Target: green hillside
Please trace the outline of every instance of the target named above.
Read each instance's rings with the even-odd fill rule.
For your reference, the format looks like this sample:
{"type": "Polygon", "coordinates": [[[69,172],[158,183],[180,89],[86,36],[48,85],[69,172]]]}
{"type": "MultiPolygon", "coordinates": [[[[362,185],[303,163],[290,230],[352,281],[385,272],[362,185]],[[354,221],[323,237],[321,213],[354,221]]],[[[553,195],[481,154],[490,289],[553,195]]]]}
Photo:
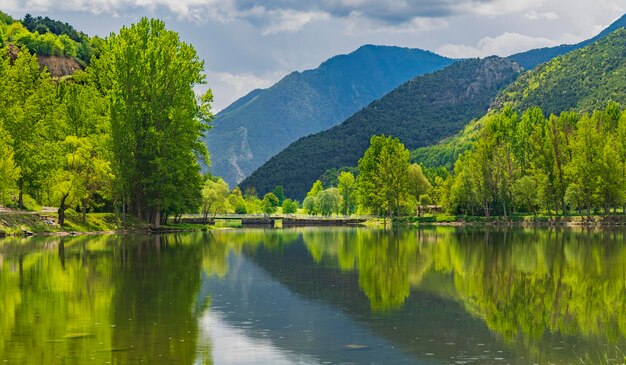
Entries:
{"type": "Polygon", "coordinates": [[[222,176],[231,186],[235,185],[274,155],[301,137],[327,129],[341,122],[351,115],[404,82],[418,75],[436,71],[455,61],[423,50],[394,47],[367,45],[351,53],[331,58],[313,70],[291,73],[269,89],[255,90],[237,101],[217,115],[213,123],[214,128],[206,135],[206,142],[211,154],[212,165],[210,172],[215,175],[222,176]]]}
{"type": "Polygon", "coordinates": [[[553,47],[548,47],[530,50],[509,56],[509,58],[518,63],[523,67],[528,70],[535,68],[538,65],[549,61],[557,57],[586,46],[612,33],[618,29],[626,26],[626,15],[623,15],[600,33],[594,37],[576,44],[570,45],[561,45],[553,47]]]}
{"type": "Polygon", "coordinates": [[[301,199],[314,181],[329,169],[345,166],[355,166],[367,147],[371,136],[381,134],[396,136],[410,149],[434,143],[444,137],[458,132],[468,121],[484,114],[487,110],[490,102],[501,88],[511,82],[520,72],[520,66],[506,58],[490,57],[485,59],[470,59],[457,62],[438,72],[417,77],[399,87],[354,115],[341,124],[326,131],[302,138],[271,159],[239,185],[243,188],[255,187],[260,194],[269,191],[276,185],[285,186],[285,193],[289,196],[301,199]]]}
{"type": "MultiPolygon", "coordinates": [[[[546,115],[557,114],[563,111],[591,111],[604,108],[610,100],[626,105],[626,33],[626,29],[621,28],[608,36],[583,48],[559,57],[524,74],[500,93],[492,105],[493,109],[500,109],[507,103],[520,112],[534,106],[540,107],[546,115]]],[[[480,120],[469,125],[459,134],[433,146],[418,149],[412,153],[412,159],[428,166],[444,166],[451,167],[459,153],[469,149],[483,124],[480,120]]]]}
{"type": "Polygon", "coordinates": [[[93,56],[98,54],[103,41],[101,38],[95,37],[91,38],[84,33],[77,30],[69,24],[46,17],[26,15],[23,19],[18,20],[0,11],[0,47],[8,46],[8,52],[11,59],[15,59],[20,49],[25,48],[32,54],[36,54],[41,67],[47,67],[53,77],[65,76],[83,68],[89,64],[93,56]]]}

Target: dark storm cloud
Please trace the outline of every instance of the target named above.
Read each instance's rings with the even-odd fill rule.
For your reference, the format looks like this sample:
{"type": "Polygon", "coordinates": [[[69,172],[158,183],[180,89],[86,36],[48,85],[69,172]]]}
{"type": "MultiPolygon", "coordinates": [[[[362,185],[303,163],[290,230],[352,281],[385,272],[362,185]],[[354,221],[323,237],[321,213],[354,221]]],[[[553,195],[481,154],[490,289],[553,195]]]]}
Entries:
{"type": "Polygon", "coordinates": [[[259,13],[255,10],[262,9],[268,11],[289,11],[325,13],[332,17],[345,18],[352,16],[357,16],[379,21],[389,24],[400,24],[408,22],[416,18],[440,18],[458,14],[460,8],[474,5],[482,5],[486,3],[494,2],[494,0],[415,0],[411,1],[403,0],[326,0],[319,1],[309,0],[272,0],[260,2],[253,0],[234,0],[235,9],[242,14],[259,13]]]}

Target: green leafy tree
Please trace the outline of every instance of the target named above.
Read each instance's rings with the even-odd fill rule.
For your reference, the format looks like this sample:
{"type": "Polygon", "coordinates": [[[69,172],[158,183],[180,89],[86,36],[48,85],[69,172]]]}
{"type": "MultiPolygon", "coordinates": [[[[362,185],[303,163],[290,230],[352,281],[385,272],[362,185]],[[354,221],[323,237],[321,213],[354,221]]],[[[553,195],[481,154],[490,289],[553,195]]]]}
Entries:
{"type": "Polygon", "coordinates": [[[262,209],[264,213],[269,214],[275,213],[279,204],[279,200],[277,196],[270,192],[265,195],[262,200],[262,209]]]}
{"type": "Polygon", "coordinates": [[[310,190],[307,194],[307,197],[312,196],[312,197],[316,197],[324,188],[323,187],[323,183],[319,180],[317,180],[312,186],[310,190]]]}
{"type": "Polygon", "coordinates": [[[537,182],[533,177],[526,175],[516,180],[513,186],[513,201],[516,207],[520,208],[522,211],[531,212],[536,215],[536,211],[539,205],[537,182]]]}
{"type": "Polygon", "coordinates": [[[143,18],[138,23],[122,29],[108,39],[101,56],[93,65],[101,86],[107,90],[110,101],[113,152],[115,163],[120,174],[123,206],[129,205],[135,215],[151,221],[154,227],[161,223],[161,213],[186,197],[180,192],[201,188],[199,159],[206,159],[208,155],[202,137],[212,116],[207,113],[210,93],[198,100],[192,87],[204,82],[203,65],[192,46],[181,41],[177,33],[167,30],[163,21],[143,18]]]}
{"type": "Polygon", "coordinates": [[[292,214],[297,213],[297,212],[299,205],[297,201],[288,198],[283,201],[282,208],[282,212],[285,214],[292,214]]]}
{"type": "Polygon", "coordinates": [[[272,193],[279,199],[279,205],[283,205],[282,204],[285,199],[285,195],[283,186],[277,186],[273,189],[272,193]]]}
{"type": "Polygon", "coordinates": [[[335,213],[340,213],[342,206],[342,196],[338,188],[330,188],[322,191],[317,195],[317,199],[318,211],[324,216],[329,216],[335,213]]]}
{"type": "Polygon", "coordinates": [[[201,207],[205,222],[207,222],[210,214],[214,217],[219,213],[224,213],[228,211],[230,207],[229,200],[229,191],[227,183],[220,178],[214,179],[216,180],[209,179],[205,182],[202,191],[202,202],[201,207]]]}
{"type": "Polygon", "coordinates": [[[370,141],[370,147],[366,150],[364,155],[359,161],[359,194],[361,204],[366,208],[378,213],[384,212],[389,216],[395,212],[399,217],[402,206],[406,203],[409,196],[409,184],[407,171],[409,166],[409,152],[397,138],[381,136],[373,136],[370,141]]]}
{"type": "Polygon", "coordinates": [[[342,209],[342,213],[345,215],[350,215],[355,211],[356,207],[356,200],[357,196],[356,181],[354,175],[350,172],[344,172],[339,173],[338,180],[338,185],[337,187],[342,197],[343,206],[342,209]]]}
{"type": "Polygon", "coordinates": [[[54,116],[57,104],[54,87],[51,82],[49,73],[41,71],[36,57],[23,48],[11,66],[5,57],[0,57],[0,77],[3,81],[2,89],[3,93],[0,103],[0,122],[11,137],[14,161],[21,172],[17,182],[19,191],[18,206],[23,209],[23,194],[27,192],[36,195],[40,192],[50,174],[58,165],[58,160],[53,157],[59,155],[58,151],[59,141],[63,140],[57,136],[58,130],[57,121],[54,116]]]}
{"type": "Polygon", "coordinates": [[[307,196],[304,200],[302,204],[303,207],[306,213],[310,215],[316,215],[318,212],[318,200],[316,196],[307,196]]]}
{"type": "Polygon", "coordinates": [[[246,214],[247,212],[245,201],[239,187],[235,187],[231,192],[228,197],[229,203],[234,210],[235,214],[246,214]]]}
{"type": "Polygon", "coordinates": [[[432,189],[432,185],[423,172],[422,167],[418,164],[411,164],[408,169],[409,189],[410,194],[418,201],[420,196],[426,194],[430,193],[432,189]]]}
{"type": "Polygon", "coordinates": [[[20,168],[15,163],[13,150],[10,141],[10,137],[6,131],[0,126],[0,206],[5,202],[5,193],[7,190],[15,188],[18,179],[20,175],[20,168]]]}
{"type": "Polygon", "coordinates": [[[573,142],[574,146],[573,151],[572,161],[569,167],[570,178],[572,182],[577,184],[582,194],[582,200],[588,216],[591,216],[591,209],[594,205],[597,199],[598,189],[598,179],[599,173],[598,164],[601,159],[603,142],[602,144],[601,136],[598,132],[596,119],[584,114],[578,123],[573,142]]]}

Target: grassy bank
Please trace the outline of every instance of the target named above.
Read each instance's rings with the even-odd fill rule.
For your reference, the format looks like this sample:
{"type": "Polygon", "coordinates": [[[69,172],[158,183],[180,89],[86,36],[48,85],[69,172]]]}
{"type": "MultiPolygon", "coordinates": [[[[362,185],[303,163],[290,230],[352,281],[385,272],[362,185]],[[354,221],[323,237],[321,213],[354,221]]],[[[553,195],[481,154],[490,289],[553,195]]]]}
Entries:
{"type": "Polygon", "coordinates": [[[81,214],[74,212],[67,212],[65,224],[62,226],[57,225],[57,216],[53,213],[21,212],[0,213],[0,235],[23,235],[27,232],[34,234],[39,234],[73,232],[81,233],[90,232],[105,232],[123,230],[137,230],[146,229],[150,226],[144,222],[132,217],[127,217],[126,224],[116,223],[115,215],[112,213],[93,213],[87,214],[84,222],[81,214]]]}
{"type": "Polygon", "coordinates": [[[421,217],[404,217],[394,220],[394,224],[407,225],[499,225],[522,226],[554,226],[558,225],[565,226],[619,226],[626,225],[626,215],[621,214],[615,215],[601,215],[583,216],[575,215],[559,216],[537,215],[514,215],[506,217],[500,216],[491,217],[469,216],[458,216],[442,214],[429,214],[421,217]]]}

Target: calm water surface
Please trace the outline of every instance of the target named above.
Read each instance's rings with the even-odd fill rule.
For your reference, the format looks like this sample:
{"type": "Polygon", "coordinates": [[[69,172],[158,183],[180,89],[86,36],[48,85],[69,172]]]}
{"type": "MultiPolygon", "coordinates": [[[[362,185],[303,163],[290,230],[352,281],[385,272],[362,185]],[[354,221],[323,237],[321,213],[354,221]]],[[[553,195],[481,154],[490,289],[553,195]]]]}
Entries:
{"type": "Polygon", "coordinates": [[[368,229],[312,229],[288,230],[239,230],[157,236],[139,235],[12,239],[0,240],[0,364],[458,364],[609,364],[626,363],[626,235],[625,231],[547,230],[489,230],[442,228],[423,230],[387,231],[368,229]]]}

